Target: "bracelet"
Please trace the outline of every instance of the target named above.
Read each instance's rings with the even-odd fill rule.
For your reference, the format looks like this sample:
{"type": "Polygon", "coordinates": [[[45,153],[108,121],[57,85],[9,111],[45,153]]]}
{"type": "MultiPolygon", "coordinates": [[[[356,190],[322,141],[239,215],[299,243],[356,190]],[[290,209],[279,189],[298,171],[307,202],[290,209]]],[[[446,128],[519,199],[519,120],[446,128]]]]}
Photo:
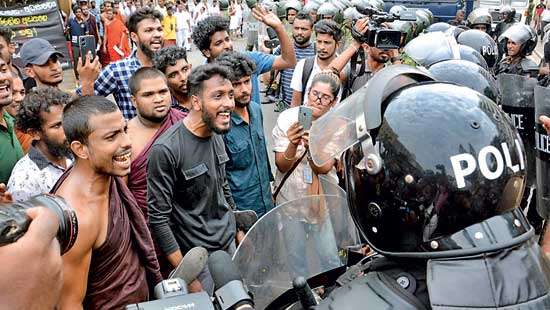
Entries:
{"type": "Polygon", "coordinates": [[[285,160],[290,161],[294,161],[296,158],[296,156],[292,157],[294,158],[289,158],[286,156],[286,152],[287,151],[283,152],[283,156],[285,160]]]}

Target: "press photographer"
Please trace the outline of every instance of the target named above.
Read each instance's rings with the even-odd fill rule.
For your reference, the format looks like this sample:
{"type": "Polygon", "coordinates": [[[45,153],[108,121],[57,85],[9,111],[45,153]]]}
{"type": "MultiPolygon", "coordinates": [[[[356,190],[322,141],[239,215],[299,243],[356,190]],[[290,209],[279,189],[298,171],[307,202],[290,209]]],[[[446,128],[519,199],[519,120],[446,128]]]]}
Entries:
{"type": "MultiPolygon", "coordinates": [[[[393,48],[379,48],[375,46],[377,42],[369,42],[373,44],[371,47],[367,41],[371,40],[367,34],[377,30],[369,30],[369,23],[368,18],[363,18],[354,22],[352,29],[355,39],[346,50],[330,63],[329,68],[336,73],[338,73],[344,86],[343,93],[343,98],[345,98],[366,84],[371,77],[377,72],[389,64],[398,64],[402,62],[398,50],[400,43],[394,42],[397,47],[393,48]],[[350,73],[342,69],[350,62],[350,73]]],[[[382,24],[376,29],[383,30],[390,30],[387,24],[382,24]]]]}
{"type": "Polygon", "coordinates": [[[0,299],[4,308],[9,309],[50,309],[54,308],[58,300],[63,282],[62,263],[61,254],[69,250],[75,241],[78,229],[74,211],[65,204],[64,200],[58,197],[47,195],[38,195],[23,203],[12,203],[4,202],[0,204],[0,262],[0,276],[2,280],[0,284],[0,299]]]}

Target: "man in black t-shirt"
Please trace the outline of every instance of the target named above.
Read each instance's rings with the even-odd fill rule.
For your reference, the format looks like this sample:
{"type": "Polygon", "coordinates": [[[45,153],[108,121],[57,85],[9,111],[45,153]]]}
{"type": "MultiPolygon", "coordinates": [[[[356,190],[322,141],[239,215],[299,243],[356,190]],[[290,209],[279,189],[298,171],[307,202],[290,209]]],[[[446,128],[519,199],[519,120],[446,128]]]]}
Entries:
{"type": "MultiPolygon", "coordinates": [[[[178,266],[184,254],[193,247],[202,246],[210,252],[223,249],[232,255],[235,250],[235,236],[236,230],[234,214],[230,211],[235,208],[226,176],[225,166],[229,158],[225,150],[224,143],[221,135],[228,132],[230,127],[230,115],[234,108],[233,89],[228,69],[217,64],[206,64],[198,67],[191,72],[188,82],[188,91],[191,98],[191,109],[187,117],[181,122],[174,125],[161,136],[154,144],[149,155],[147,184],[148,190],[149,217],[152,234],[160,248],[174,267],[178,266]]],[[[204,289],[211,293],[214,285],[207,271],[198,276],[204,289]]]]}

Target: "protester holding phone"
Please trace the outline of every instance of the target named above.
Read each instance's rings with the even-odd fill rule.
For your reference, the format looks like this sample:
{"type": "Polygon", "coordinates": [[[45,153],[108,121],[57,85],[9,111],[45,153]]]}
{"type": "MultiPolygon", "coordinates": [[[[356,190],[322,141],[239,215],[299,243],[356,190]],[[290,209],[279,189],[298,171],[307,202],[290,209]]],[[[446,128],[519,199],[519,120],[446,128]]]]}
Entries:
{"type": "Polygon", "coordinates": [[[306,106],[294,107],[286,110],[280,114],[273,132],[275,159],[277,169],[275,181],[276,186],[281,187],[276,204],[308,195],[318,195],[319,186],[318,175],[325,174],[337,181],[335,166],[335,159],[322,166],[316,166],[306,153],[309,145],[309,128],[313,122],[332,108],[337,102],[337,98],[340,88],[339,78],[334,73],[322,72],[315,75],[308,93],[306,106]],[[282,186],[280,186],[285,174],[290,174],[282,186]]]}
{"type": "Polygon", "coordinates": [[[78,80],[78,73],[76,69],[78,60],[80,56],[80,52],[79,37],[90,34],[89,24],[84,20],[82,9],[76,4],[73,8],[74,17],[70,19],[68,24],[72,47],[73,65],[75,76],[78,80]]]}

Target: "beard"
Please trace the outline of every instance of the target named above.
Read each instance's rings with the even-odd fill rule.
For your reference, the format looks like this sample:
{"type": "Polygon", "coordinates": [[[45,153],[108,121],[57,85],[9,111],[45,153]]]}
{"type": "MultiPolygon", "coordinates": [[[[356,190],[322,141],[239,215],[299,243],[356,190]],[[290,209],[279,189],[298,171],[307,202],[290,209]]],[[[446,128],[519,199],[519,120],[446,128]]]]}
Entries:
{"type": "Polygon", "coordinates": [[[309,42],[310,38],[311,37],[306,37],[308,38],[301,36],[293,36],[295,42],[299,45],[303,45],[309,42]]]}
{"type": "Polygon", "coordinates": [[[50,138],[43,137],[42,140],[46,147],[49,153],[54,157],[59,158],[64,157],[69,159],[72,155],[68,141],[66,140],[62,143],[61,144],[52,140],[48,139],[50,138]]]}
{"type": "Polygon", "coordinates": [[[140,117],[144,119],[153,123],[158,124],[162,123],[166,118],[170,111],[170,109],[167,109],[167,111],[163,116],[140,114],[140,117]]]}
{"type": "Polygon", "coordinates": [[[145,55],[147,57],[150,59],[154,59],[153,58],[156,53],[147,46],[142,42],[141,43],[140,41],[139,46],[141,50],[145,55]]]}
{"type": "Polygon", "coordinates": [[[251,100],[251,96],[248,94],[246,95],[244,95],[238,98],[236,96],[234,99],[235,105],[240,108],[243,108],[248,106],[251,100]]]}
{"type": "Polygon", "coordinates": [[[206,111],[203,106],[201,117],[203,121],[211,131],[221,135],[226,133],[229,132],[230,126],[226,129],[224,129],[216,127],[214,120],[216,116],[217,115],[212,116],[212,114],[206,111]]]}

